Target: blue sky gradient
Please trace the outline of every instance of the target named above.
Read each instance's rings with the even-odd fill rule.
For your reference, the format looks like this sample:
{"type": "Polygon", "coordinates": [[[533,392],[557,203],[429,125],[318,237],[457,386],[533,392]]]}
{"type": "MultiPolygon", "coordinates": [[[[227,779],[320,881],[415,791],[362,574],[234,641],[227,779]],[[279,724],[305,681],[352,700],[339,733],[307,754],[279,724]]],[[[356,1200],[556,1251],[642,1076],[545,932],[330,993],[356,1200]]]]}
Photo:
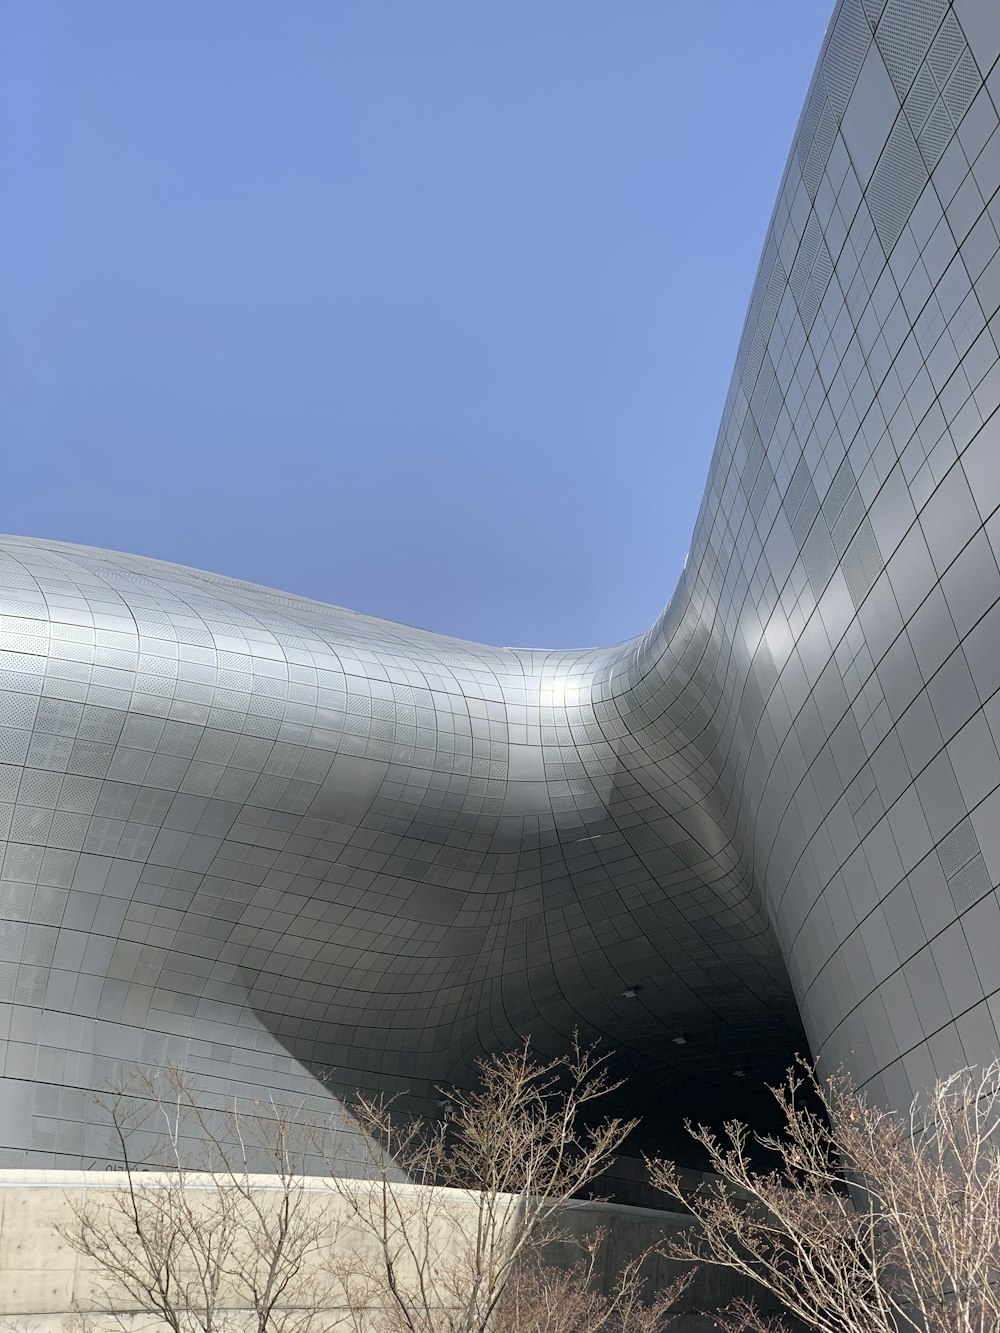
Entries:
{"type": "Polygon", "coordinates": [[[831,7],[830,0],[504,0],[326,0],[278,5],[260,0],[8,4],[0,60],[0,171],[5,184],[0,236],[0,425],[5,443],[2,529],[132,551],[264,583],[381,616],[491,643],[554,647],[618,641],[644,630],[669,598],[688,547],[770,210],[831,7]]]}

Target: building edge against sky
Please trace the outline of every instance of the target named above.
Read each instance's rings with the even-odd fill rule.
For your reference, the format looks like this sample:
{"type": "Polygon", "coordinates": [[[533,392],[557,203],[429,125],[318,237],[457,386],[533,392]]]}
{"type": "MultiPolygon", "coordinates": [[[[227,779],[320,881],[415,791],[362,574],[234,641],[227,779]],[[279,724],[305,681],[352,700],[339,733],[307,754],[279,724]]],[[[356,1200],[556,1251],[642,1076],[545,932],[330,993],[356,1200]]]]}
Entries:
{"type": "Polygon", "coordinates": [[[434,1083],[469,1079],[476,1056],[530,1033],[541,1050],[561,1050],[574,1026],[613,1045],[629,1102],[666,1148],[683,1115],[754,1114],[759,1087],[807,1043],[826,1071],[843,1065],[876,1097],[900,1106],[936,1076],[1000,1050],[1000,417],[1000,12],[990,0],[846,0],[836,8],[800,122],[769,230],[686,568],[667,609],[645,636],[622,647],[539,653],[469,644],[158,561],[34,539],[4,538],[0,566],[0,829],[5,835],[0,886],[0,1166],[80,1166],[107,1156],[90,1099],[120,1061],[183,1062],[215,1091],[313,1095],[321,1107],[352,1087],[410,1090],[413,1105],[432,1105],[434,1083]]]}

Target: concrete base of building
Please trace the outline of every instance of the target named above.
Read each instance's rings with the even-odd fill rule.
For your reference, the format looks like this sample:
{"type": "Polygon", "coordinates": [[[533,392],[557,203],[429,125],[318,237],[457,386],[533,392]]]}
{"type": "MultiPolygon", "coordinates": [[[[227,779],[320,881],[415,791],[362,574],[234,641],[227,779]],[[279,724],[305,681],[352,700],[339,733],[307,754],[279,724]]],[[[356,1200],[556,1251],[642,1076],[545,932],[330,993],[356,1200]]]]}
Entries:
{"type": "MultiPolygon", "coordinates": [[[[18,1333],[67,1333],[70,1329],[114,1327],[135,1333],[166,1327],[125,1299],[107,1303],[98,1272],[64,1237],[82,1205],[102,1206],[123,1183],[122,1173],[100,1172],[8,1170],[0,1173],[0,1328],[18,1333]]],[[[599,1279],[607,1287],[626,1262],[664,1234],[691,1224],[689,1218],[673,1213],[606,1202],[574,1202],[563,1210],[559,1223],[565,1235],[581,1237],[603,1229],[599,1279]]],[[[720,1270],[702,1269],[683,1298],[680,1316],[672,1326],[676,1333],[706,1333],[715,1326],[708,1314],[738,1294],[752,1294],[731,1275],[720,1270]]],[[[349,1207],[319,1178],[307,1186],[310,1206],[327,1208],[330,1257],[350,1232],[349,1207]]],[[[315,1298],[320,1311],[314,1330],[349,1329],[346,1311],[324,1297],[315,1298]]],[[[655,1257],[650,1263],[651,1286],[663,1285],[680,1271],[679,1266],[655,1257]]],[[[241,1310],[234,1300],[226,1322],[242,1328],[241,1310]]],[[[571,1263],[575,1248],[567,1243],[556,1257],[571,1263]]],[[[275,1190],[272,1178],[254,1178],[261,1191],[275,1190]]],[[[310,1305],[313,1292],[300,1290],[296,1306],[310,1305]]],[[[322,1290],[321,1276],[325,1265],[317,1264],[316,1292],[322,1290]]],[[[473,1205],[464,1203],[473,1222],[473,1205]]],[[[247,1313],[247,1329],[254,1323],[247,1313]]],[[[405,1186],[415,1192],[425,1187],[405,1186]]]]}

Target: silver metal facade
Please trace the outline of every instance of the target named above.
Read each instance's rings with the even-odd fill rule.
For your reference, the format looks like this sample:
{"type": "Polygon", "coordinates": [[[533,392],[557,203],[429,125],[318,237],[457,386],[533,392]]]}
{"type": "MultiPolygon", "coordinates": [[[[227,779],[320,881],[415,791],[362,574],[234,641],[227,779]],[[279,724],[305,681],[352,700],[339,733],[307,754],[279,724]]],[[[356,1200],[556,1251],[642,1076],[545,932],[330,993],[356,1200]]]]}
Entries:
{"type": "Polygon", "coordinates": [[[5,836],[0,894],[0,1165],[78,1165],[103,1153],[88,1098],[118,1060],[181,1061],[219,1087],[320,1093],[312,1073],[333,1068],[335,1086],[410,1090],[429,1105],[434,1081],[467,1078],[474,1056],[529,1033],[542,1048],[562,1048],[573,1026],[607,1037],[629,1077],[629,1102],[668,1130],[684,1113],[748,1112],[761,1079],[777,1075],[804,1037],[826,1069],[843,1064],[878,1097],[899,1105],[937,1073],[997,1054],[1000,1011],[1000,312],[1000,9],[994,0],[843,0],[832,19],[775,207],[686,569],[665,613],[645,636],[622,647],[576,652],[515,651],[465,643],[156,561],[32,539],[4,538],[0,568],[0,832],[5,836]]]}

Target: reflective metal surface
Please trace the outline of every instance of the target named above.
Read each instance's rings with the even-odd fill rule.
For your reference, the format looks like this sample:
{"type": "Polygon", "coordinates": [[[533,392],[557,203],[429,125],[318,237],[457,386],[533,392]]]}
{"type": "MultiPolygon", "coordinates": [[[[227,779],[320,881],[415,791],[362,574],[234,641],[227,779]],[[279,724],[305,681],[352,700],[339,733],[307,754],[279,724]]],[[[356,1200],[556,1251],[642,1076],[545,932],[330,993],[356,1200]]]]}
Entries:
{"type": "Polygon", "coordinates": [[[542,1049],[561,1049],[573,1027],[608,1037],[630,1078],[628,1099],[665,1139],[684,1113],[750,1112],[761,1078],[777,1076],[805,1034],[825,1068],[845,1064],[876,1096],[898,1104],[935,1074],[996,1054],[1000,996],[1000,448],[1000,196],[1000,10],[992,0],[849,0],[836,8],[776,203],[686,569],[665,613],[642,639],[613,649],[540,653],[468,644],[152,560],[30,539],[4,538],[0,566],[0,830],[6,838],[0,887],[1,1165],[77,1165],[102,1152],[87,1100],[118,1059],[183,1062],[219,1086],[309,1091],[316,1070],[333,1068],[334,1087],[411,1088],[416,1104],[433,1105],[435,1081],[468,1078],[473,1058],[529,1032],[542,1049]]]}

